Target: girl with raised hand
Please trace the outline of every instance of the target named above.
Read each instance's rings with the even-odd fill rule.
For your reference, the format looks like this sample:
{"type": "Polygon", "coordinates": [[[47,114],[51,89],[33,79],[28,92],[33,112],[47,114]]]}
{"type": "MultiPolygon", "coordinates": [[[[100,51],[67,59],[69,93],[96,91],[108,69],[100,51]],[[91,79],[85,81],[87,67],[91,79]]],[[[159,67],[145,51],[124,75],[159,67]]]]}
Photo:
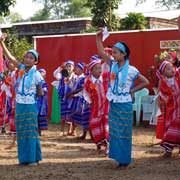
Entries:
{"type": "Polygon", "coordinates": [[[149,82],[135,67],[130,65],[129,62],[130,49],[128,47],[124,42],[118,42],[112,46],[112,55],[114,59],[110,59],[110,57],[105,53],[104,48],[102,44],[102,29],[97,33],[96,40],[97,47],[99,54],[102,58],[110,67],[110,79],[108,91],[107,95],[106,95],[110,103],[109,116],[109,134],[110,138],[109,140],[110,144],[109,149],[109,157],[116,160],[118,163],[118,167],[124,167],[128,166],[131,162],[132,140],[132,135],[133,113],[132,105],[133,101],[133,94],[137,91],[147,86],[149,82]],[[136,79],[139,82],[135,87],[134,82],[136,79]]]}
{"type": "Polygon", "coordinates": [[[35,65],[39,62],[39,54],[34,50],[29,50],[25,53],[23,63],[20,63],[10,52],[7,48],[4,42],[6,35],[4,34],[0,39],[0,43],[2,47],[5,54],[11,63],[12,63],[17,67],[19,72],[18,75],[15,87],[16,95],[16,108],[15,117],[16,133],[18,149],[18,160],[21,165],[25,165],[30,164],[37,165],[42,158],[41,151],[40,141],[38,131],[38,109],[36,100],[37,96],[43,95],[42,86],[43,79],[41,75],[37,70],[35,65]]]}

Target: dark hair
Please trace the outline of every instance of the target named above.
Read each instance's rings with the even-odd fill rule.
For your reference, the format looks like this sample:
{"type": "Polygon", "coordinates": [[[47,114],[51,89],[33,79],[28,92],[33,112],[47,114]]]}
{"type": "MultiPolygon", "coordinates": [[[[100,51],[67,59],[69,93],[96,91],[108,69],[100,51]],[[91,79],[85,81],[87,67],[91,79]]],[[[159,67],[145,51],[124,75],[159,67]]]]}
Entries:
{"type": "Polygon", "coordinates": [[[175,61],[173,64],[174,66],[179,67],[180,67],[180,62],[178,58],[176,56],[175,61]]]}
{"type": "Polygon", "coordinates": [[[61,73],[63,77],[68,77],[69,75],[68,70],[67,69],[63,69],[62,68],[61,73]]]}
{"type": "Polygon", "coordinates": [[[129,58],[130,54],[130,50],[128,46],[127,47],[126,43],[122,42],[119,42],[123,44],[126,50],[126,54],[125,59],[129,58]]]}

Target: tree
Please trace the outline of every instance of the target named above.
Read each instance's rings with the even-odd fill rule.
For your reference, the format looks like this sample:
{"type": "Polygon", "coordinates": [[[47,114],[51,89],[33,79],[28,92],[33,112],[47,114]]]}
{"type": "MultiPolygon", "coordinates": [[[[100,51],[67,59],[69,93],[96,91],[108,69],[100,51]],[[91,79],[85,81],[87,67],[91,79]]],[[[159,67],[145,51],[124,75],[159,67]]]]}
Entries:
{"type": "Polygon", "coordinates": [[[92,24],[92,25],[97,27],[102,26],[107,26],[109,30],[116,30],[118,26],[119,20],[113,12],[116,9],[118,9],[118,6],[121,1],[122,0],[100,0],[102,1],[96,0],[88,0],[87,6],[88,5],[92,8],[91,11],[93,15],[92,24]]]}
{"type": "MultiPolygon", "coordinates": [[[[156,4],[159,6],[164,7],[166,7],[168,9],[179,9],[180,7],[180,1],[178,0],[156,0],[155,3],[156,4]]],[[[147,1],[145,0],[136,0],[136,3],[137,5],[143,3],[147,1]]]]}
{"type": "Polygon", "coordinates": [[[88,17],[92,16],[91,11],[91,10],[87,5],[86,7],[87,1],[88,0],[70,0],[70,1],[66,6],[64,12],[64,16],[65,18],[68,17],[74,18],[79,17],[88,17]]]}
{"type": "Polygon", "coordinates": [[[23,58],[24,54],[27,50],[32,49],[32,43],[31,45],[25,37],[20,39],[19,40],[15,29],[11,29],[10,31],[7,31],[7,46],[10,51],[17,59],[18,60],[23,60],[23,58]]]}
{"type": "Polygon", "coordinates": [[[60,19],[64,14],[64,9],[65,5],[70,1],[67,0],[32,0],[35,2],[43,4],[44,8],[43,6],[44,12],[45,10],[47,14],[51,14],[49,15],[54,19],[60,19]]]}
{"type": "Polygon", "coordinates": [[[37,21],[46,20],[50,19],[50,12],[43,8],[43,9],[40,10],[35,13],[35,15],[30,18],[30,21],[37,21]]]}
{"type": "Polygon", "coordinates": [[[128,16],[126,18],[122,19],[120,29],[123,30],[132,30],[141,29],[145,29],[147,24],[147,20],[146,19],[143,15],[142,13],[128,13],[128,16]]]}
{"type": "Polygon", "coordinates": [[[0,3],[0,16],[6,16],[10,14],[10,12],[9,7],[13,5],[14,6],[16,2],[16,0],[1,0],[0,3]]]}
{"type": "Polygon", "coordinates": [[[10,16],[5,17],[6,21],[10,23],[13,23],[22,22],[23,20],[22,16],[17,12],[14,12],[9,15],[10,16]]]}
{"type": "Polygon", "coordinates": [[[13,13],[9,13],[11,14],[5,17],[1,16],[0,17],[0,23],[15,23],[24,21],[22,17],[19,13],[15,12],[11,12],[13,13]]]}

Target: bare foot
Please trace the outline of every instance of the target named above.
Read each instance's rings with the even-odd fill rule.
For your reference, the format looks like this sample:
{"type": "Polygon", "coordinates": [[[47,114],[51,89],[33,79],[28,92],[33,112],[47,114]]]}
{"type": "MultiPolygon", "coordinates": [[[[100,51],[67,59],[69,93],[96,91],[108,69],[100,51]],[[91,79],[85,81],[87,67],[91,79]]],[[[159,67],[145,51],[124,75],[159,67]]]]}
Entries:
{"type": "Polygon", "coordinates": [[[162,157],[164,158],[168,158],[172,157],[172,152],[165,152],[162,157]]]}
{"type": "Polygon", "coordinates": [[[106,146],[104,152],[105,156],[108,156],[109,152],[109,150],[108,146],[106,146]]]}
{"type": "Polygon", "coordinates": [[[122,163],[118,164],[119,165],[115,168],[117,169],[124,170],[128,168],[129,164],[120,164],[122,163]]]}
{"type": "Polygon", "coordinates": [[[72,133],[68,133],[67,136],[76,136],[76,133],[74,132],[70,132],[72,133]]]}
{"type": "Polygon", "coordinates": [[[28,166],[38,166],[40,164],[38,163],[32,163],[28,164],[28,166]]]}
{"type": "Polygon", "coordinates": [[[11,144],[4,149],[9,150],[16,146],[16,143],[13,143],[11,144]]]}
{"type": "Polygon", "coordinates": [[[77,139],[83,140],[87,139],[85,138],[87,137],[83,135],[81,136],[77,139]]]}
{"type": "Polygon", "coordinates": [[[48,140],[48,138],[43,136],[40,136],[40,140],[44,141],[48,140]]]}
{"type": "Polygon", "coordinates": [[[60,136],[66,136],[65,132],[60,132],[60,136]]]}

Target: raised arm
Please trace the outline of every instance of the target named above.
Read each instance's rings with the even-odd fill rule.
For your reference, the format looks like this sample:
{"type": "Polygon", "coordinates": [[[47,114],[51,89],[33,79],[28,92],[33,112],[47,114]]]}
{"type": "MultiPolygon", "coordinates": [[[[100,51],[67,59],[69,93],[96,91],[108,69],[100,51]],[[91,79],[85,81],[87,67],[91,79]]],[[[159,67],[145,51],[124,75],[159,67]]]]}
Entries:
{"type": "Polygon", "coordinates": [[[107,63],[108,64],[110,64],[110,57],[105,53],[104,48],[102,42],[101,38],[102,40],[102,31],[104,30],[100,29],[101,30],[97,32],[96,37],[96,43],[99,55],[102,57],[103,61],[107,63]]]}
{"type": "Polygon", "coordinates": [[[16,60],[16,59],[10,52],[6,46],[4,42],[6,38],[6,34],[3,34],[0,38],[0,45],[2,46],[3,52],[3,54],[4,52],[7,57],[9,61],[10,59],[10,62],[16,66],[17,68],[20,64],[21,63],[16,60]]]}
{"type": "Polygon", "coordinates": [[[60,66],[53,72],[54,79],[55,77],[58,81],[59,80],[62,78],[61,71],[62,70],[60,66]]]}

